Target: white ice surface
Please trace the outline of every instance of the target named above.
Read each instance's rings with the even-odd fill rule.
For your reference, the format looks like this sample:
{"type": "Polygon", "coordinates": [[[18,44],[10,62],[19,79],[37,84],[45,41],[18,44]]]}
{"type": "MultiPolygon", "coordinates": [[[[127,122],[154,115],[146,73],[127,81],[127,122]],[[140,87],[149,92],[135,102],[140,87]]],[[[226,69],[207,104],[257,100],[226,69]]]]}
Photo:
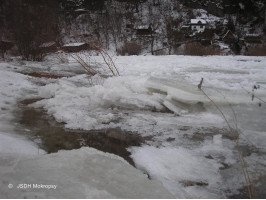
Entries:
{"type": "Polygon", "coordinates": [[[85,147],[78,150],[62,151],[52,154],[48,154],[33,159],[29,159],[18,162],[14,168],[8,172],[0,171],[1,182],[0,183],[0,198],[91,198],[174,198],[159,182],[150,180],[139,170],[136,169],[119,157],[111,154],[103,153],[94,149],[85,147]],[[52,185],[57,185],[56,189],[39,189],[33,188],[33,184],[52,185]],[[17,186],[23,184],[31,184],[31,188],[18,189],[17,186]],[[7,189],[7,183],[12,183],[14,187],[11,189],[7,189]]]}

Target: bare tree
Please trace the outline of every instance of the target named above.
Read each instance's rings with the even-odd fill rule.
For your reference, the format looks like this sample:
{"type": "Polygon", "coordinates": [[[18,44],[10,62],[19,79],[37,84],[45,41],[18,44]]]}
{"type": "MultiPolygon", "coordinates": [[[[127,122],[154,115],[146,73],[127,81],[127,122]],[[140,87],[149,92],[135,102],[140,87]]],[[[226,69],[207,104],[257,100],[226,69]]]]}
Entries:
{"type": "Polygon", "coordinates": [[[21,54],[23,59],[30,60],[35,60],[40,61],[43,57],[43,52],[41,52],[39,46],[43,43],[49,41],[55,40],[58,32],[57,28],[56,15],[58,7],[56,1],[50,0],[42,0],[38,1],[30,0],[10,0],[5,2],[4,11],[8,19],[9,19],[8,24],[14,40],[18,48],[19,53],[21,54]]]}

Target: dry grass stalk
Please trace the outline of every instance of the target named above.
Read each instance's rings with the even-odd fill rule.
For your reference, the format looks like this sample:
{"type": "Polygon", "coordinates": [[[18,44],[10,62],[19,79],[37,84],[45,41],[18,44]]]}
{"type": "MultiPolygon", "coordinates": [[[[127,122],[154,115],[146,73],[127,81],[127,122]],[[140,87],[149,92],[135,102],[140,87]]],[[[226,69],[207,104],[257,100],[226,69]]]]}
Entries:
{"type": "MultiPolygon", "coordinates": [[[[119,72],[112,58],[107,51],[105,51],[99,41],[94,39],[85,37],[74,31],[73,34],[74,34],[76,38],[80,38],[80,40],[85,42],[90,45],[90,49],[95,51],[100,54],[103,59],[105,64],[107,68],[112,74],[114,76],[120,76],[119,72]]],[[[80,57],[79,56],[78,61],[81,65],[82,62],[82,67],[89,73],[93,73],[97,71],[91,69],[93,68],[82,58],[80,57]]],[[[102,75],[98,70],[96,74],[102,75]]],[[[84,54],[86,58],[87,57],[88,58],[89,56],[84,54]]],[[[73,58],[73,55],[72,56],[73,58]]]]}
{"type": "Polygon", "coordinates": [[[246,89],[243,87],[241,88],[248,93],[250,95],[252,95],[252,100],[255,98],[264,103],[266,103],[266,101],[265,101],[259,97],[254,94],[254,91],[251,92],[246,89]]]}
{"type": "MultiPolygon", "coordinates": [[[[234,137],[238,153],[240,164],[243,171],[244,176],[249,195],[249,198],[255,198],[255,193],[253,184],[250,178],[249,173],[247,169],[247,166],[242,155],[239,145],[239,141],[238,137],[239,133],[237,129],[235,130],[234,130],[225,116],[225,115],[218,105],[210,98],[202,88],[203,78],[202,78],[200,83],[198,86],[198,88],[210,101],[217,109],[220,113],[225,121],[231,133],[234,137]]],[[[234,114],[236,118],[235,111],[234,113],[234,114]]],[[[236,126],[237,128],[237,125],[236,126]]]]}
{"type": "MultiPolygon", "coordinates": [[[[96,45],[98,44],[92,42],[91,44],[90,42],[91,49],[92,49],[100,54],[103,59],[105,64],[107,68],[112,74],[114,76],[120,76],[118,69],[115,64],[111,56],[103,49],[102,49],[100,45],[96,45]]],[[[75,60],[86,70],[88,74],[93,76],[97,74],[98,74],[101,76],[104,74],[101,74],[99,70],[95,70],[89,63],[88,60],[90,60],[90,55],[84,54],[82,55],[86,57],[85,58],[80,55],[82,54],[78,53],[70,53],[70,56],[75,60]]],[[[59,49],[65,53],[69,53],[63,49],[59,47],[59,49]]],[[[60,58],[59,55],[58,57],[60,58]]]]}
{"type": "Polygon", "coordinates": [[[86,62],[85,61],[82,57],[77,54],[70,54],[72,58],[76,60],[87,72],[88,74],[93,76],[97,74],[101,75],[100,72],[99,72],[95,70],[86,62]]]}

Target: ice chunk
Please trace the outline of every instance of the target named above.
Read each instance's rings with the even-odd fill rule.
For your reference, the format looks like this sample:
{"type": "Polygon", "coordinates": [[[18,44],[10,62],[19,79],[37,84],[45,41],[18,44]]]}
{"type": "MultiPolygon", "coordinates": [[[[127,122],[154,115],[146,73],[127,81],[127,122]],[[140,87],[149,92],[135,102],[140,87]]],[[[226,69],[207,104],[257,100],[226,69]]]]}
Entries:
{"type": "Polygon", "coordinates": [[[149,173],[152,178],[162,181],[165,187],[174,194],[176,198],[219,198],[223,197],[222,191],[219,191],[218,187],[220,186],[221,181],[221,177],[218,172],[221,165],[216,162],[216,161],[202,157],[195,151],[183,148],[168,147],[164,147],[158,148],[151,146],[144,146],[140,147],[133,147],[129,149],[132,153],[132,157],[137,167],[149,173]]]}
{"type": "Polygon", "coordinates": [[[141,171],[136,169],[119,157],[111,154],[101,152],[91,148],[84,148],[77,150],[65,151],[61,151],[57,153],[44,155],[34,159],[30,159],[18,162],[16,166],[13,170],[7,173],[1,170],[0,173],[1,179],[0,186],[0,197],[3,198],[174,198],[158,181],[149,180],[141,171]],[[56,189],[38,189],[34,188],[33,184],[52,185],[56,185],[56,189]],[[22,183],[30,184],[31,188],[19,189],[15,188],[22,183]],[[9,189],[7,184],[13,184],[13,188],[9,189]]]}

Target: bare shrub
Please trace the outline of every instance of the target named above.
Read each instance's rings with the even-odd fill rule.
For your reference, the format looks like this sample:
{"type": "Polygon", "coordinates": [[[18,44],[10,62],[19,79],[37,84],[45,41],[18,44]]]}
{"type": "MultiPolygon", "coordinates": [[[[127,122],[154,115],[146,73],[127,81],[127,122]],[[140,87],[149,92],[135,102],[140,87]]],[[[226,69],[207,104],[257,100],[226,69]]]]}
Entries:
{"type": "Polygon", "coordinates": [[[14,44],[10,42],[6,41],[0,41],[0,50],[3,60],[4,58],[4,56],[7,51],[12,48],[14,44]]]}
{"type": "Polygon", "coordinates": [[[265,47],[255,46],[251,46],[253,47],[249,47],[246,53],[247,56],[266,56],[266,47],[264,46],[265,47]]]}
{"type": "Polygon", "coordinates": [[[158,56],[161,55],[168,55],[168,53],[166,51],[168,50],[164,49],[161,49],[154,51],[154,55],[158,56]]]}
{"type": "Polygon", "coordinates": [[[59,52],[55,54],[60,63],[65,64],[69,63],[69,61],[67,56],[68,55],[63,52],[59,52]]]}
{"type": "Polygon", "coordinates": [[[118,51],[119,54],[124,56],[125,55],[139,55],[141,52],[141,45],[136,43],[137,42],[126,42],[118,51]]]}
{"type": "MultiPolygon", "coordinates": [[[[98,40],[87,40],[86,42],[90,45],[91,49],[91,51],[93,51],[100,55],[103,61],[104,62],[100,64],[102,70],[111,72],[112,76],[118,76],[120,75],[118,70],[112,57],[107,51],[103,49],[102,45],[100,44],[98,40]]],[[[81,52],[73,53],[68,54],[75,60],[86,70],[89,75],[93,76],[97,74],[101,76],[105,76],[106,74],[101,73],[100,69],[95,66],[92,65],[91,58],[92,57],[89,52],[85,51],[79,51],[81,52]]],[[[67,54],[69,52],[67,52],[63,49],[59,47],[58,47],[61,51],[67,54]]],[[[60,59],[62,63],[61,57],[62,56],[58,55],[59,61],[60,59]]]]}
{"type": "Polygon", "coordinates": [[[184,55],[202,56],[209,55],[220,55],[220,49],[219,47],[209,46],[204,46],[200,44],[196,43],[190,43],[186,45],[184,51],[184,55]]]}

